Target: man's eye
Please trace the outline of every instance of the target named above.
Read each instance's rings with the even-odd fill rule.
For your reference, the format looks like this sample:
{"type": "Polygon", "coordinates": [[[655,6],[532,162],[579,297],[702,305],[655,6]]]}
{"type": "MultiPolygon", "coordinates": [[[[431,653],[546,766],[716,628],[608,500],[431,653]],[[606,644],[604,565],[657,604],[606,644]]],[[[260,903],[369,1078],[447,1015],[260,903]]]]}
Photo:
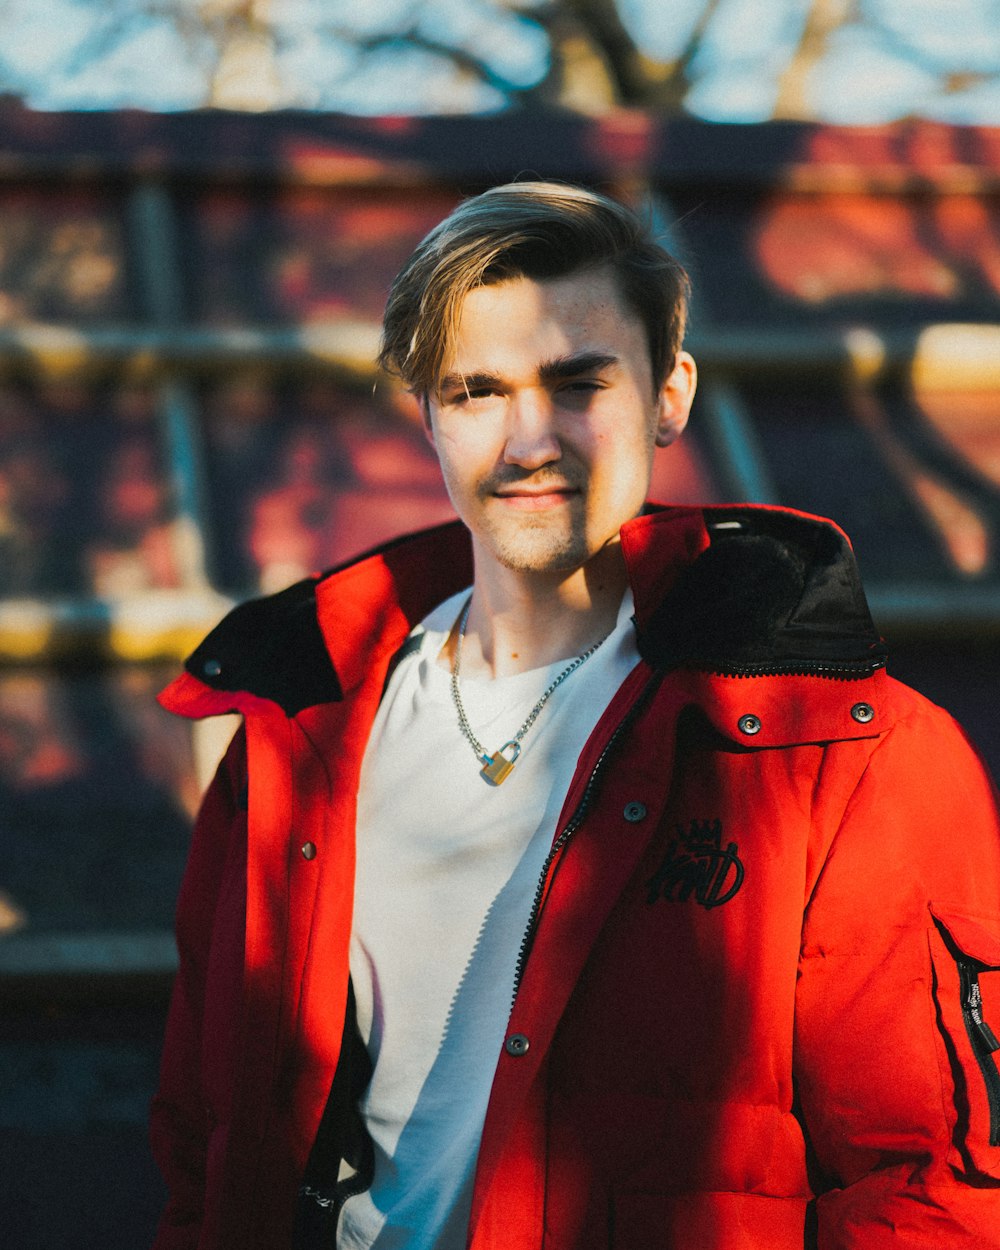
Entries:
{"type": "Polygon", "coordinates": [[[444,402],[450,406],[461,406],[473,401],[480,401],[493,397],[498,393],[496,388],[483,386],[457,390],[445,397],[444,402]]]}
{"type": "Polygon", "coordinates": [[[603,384],[597,380],[593,379],[576,379],[565,384],[561,389],[564,392],[580,394],[589,394],[603,389],[603,384]]]}

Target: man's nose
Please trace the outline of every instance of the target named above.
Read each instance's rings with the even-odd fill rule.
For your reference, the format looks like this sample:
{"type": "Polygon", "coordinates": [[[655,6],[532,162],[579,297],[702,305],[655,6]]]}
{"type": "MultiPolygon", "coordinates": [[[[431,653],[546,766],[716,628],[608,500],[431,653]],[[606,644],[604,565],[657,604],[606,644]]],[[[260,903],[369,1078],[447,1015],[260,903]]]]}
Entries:
{"type": "Polygon", "coordinates": [[[504,452],[505,462],[532,469],[561,459],[562,449],[554,427],[554,413],[551,398],[546,393],[533,389],[511,395],[508,408],[508,432],[504,452]]]}

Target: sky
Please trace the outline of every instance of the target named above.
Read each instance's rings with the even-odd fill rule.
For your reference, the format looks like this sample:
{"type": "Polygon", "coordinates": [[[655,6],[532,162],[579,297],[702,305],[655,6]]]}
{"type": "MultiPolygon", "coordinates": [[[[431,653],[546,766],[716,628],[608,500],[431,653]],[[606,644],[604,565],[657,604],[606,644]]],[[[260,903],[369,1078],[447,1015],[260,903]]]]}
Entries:
{"type": "MultiPolygon", "coordinates": [[[[260,40],[242,39],[226,69],[251,97],[272,107],[291,107],[363,114],[497,111],[507,104],[502,88],[457,74],[451,60],[432,51],[396,43],[363,53],[332,26],[353,36],[395,34],[413,22],[426,42],[459,48],[483,60],[498,79],[523,88],[539,80],[546,70],[548,45],[543,31],[530,17],[531,0],[514,15],[498,0],[269,0],[257,0],[276,36],[276,55],[260,40]]],[[[0,89],[17,94],[38,110],[140,108],[171,111],[202,106],[217,51],[204,29],[204,14],[219,22],[234,0],[0,0],[0,89]]],[[[852,17],[835,31],[805,84],[806,105],[812,117],[833,123],[874,124],[915,116],[968,124],[1000,125],[1000,0],[827,0],[828,8],[849,7],[852,17]]],[[[712,120],[755,122],[771,117],[783,72],[802,34],[810,0],[717,0],[692,67],[692,82],[685,103],[691,114],[712,120]]],[[[621,17],[641,49],[662,60],[677,55],[701,17],[709,0],[619,0],[621,17]]]]}

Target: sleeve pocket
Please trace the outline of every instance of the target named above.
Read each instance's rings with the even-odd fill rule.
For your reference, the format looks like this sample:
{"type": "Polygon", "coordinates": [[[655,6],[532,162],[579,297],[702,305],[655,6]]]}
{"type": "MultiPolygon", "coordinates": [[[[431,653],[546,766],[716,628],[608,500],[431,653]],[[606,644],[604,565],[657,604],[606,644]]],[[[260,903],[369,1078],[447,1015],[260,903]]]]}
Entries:
{"type": "Polygon", "coordinates": [[[946,1110],[954,1126],[950,1162],[964,1170],[1000,1179],[1000,1044],[994,1029],[1000,1030],[1000,917],[975,917],[930,906],[937,927],[930,934],[934,974],[935,1010],[942,1040],[938,1048],[946,1110]]]}

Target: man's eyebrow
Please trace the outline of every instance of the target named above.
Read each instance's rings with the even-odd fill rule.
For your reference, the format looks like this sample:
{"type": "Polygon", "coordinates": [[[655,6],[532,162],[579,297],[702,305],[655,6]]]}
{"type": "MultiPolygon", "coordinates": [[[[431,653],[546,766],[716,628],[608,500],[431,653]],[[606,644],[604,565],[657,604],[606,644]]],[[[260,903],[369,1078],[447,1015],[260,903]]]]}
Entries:
{"type": "Polygon", "coordinates": [[[546,383],[570,378],[589,373],[596,373],[619,363],[619,358],[612,354],[597,352],[581,352],[541,363],[538,376],[546,383]]]}
{"type": "MultiPolygon", "coordinates": [[[[539,377],[545,384],[597,372],[621,362],[616,355],[599,352],[581,352],[545,361],[539,367],[539,377]]],[[[501,376],[486,369],[468,373],[455,372],[442,375],[437,388],[439,395],[451,391],[471,391],[493,387],[501,384],[501,376]]]]}
{"type": "Polygon", "coordinates": [[[443,375],[440,379],[437,389],[439,394],[452,390],[469,391],[497,385],[499,381],[498,375],[485,371],[479,371],[471,373],[451,373],[443,375]]]}

